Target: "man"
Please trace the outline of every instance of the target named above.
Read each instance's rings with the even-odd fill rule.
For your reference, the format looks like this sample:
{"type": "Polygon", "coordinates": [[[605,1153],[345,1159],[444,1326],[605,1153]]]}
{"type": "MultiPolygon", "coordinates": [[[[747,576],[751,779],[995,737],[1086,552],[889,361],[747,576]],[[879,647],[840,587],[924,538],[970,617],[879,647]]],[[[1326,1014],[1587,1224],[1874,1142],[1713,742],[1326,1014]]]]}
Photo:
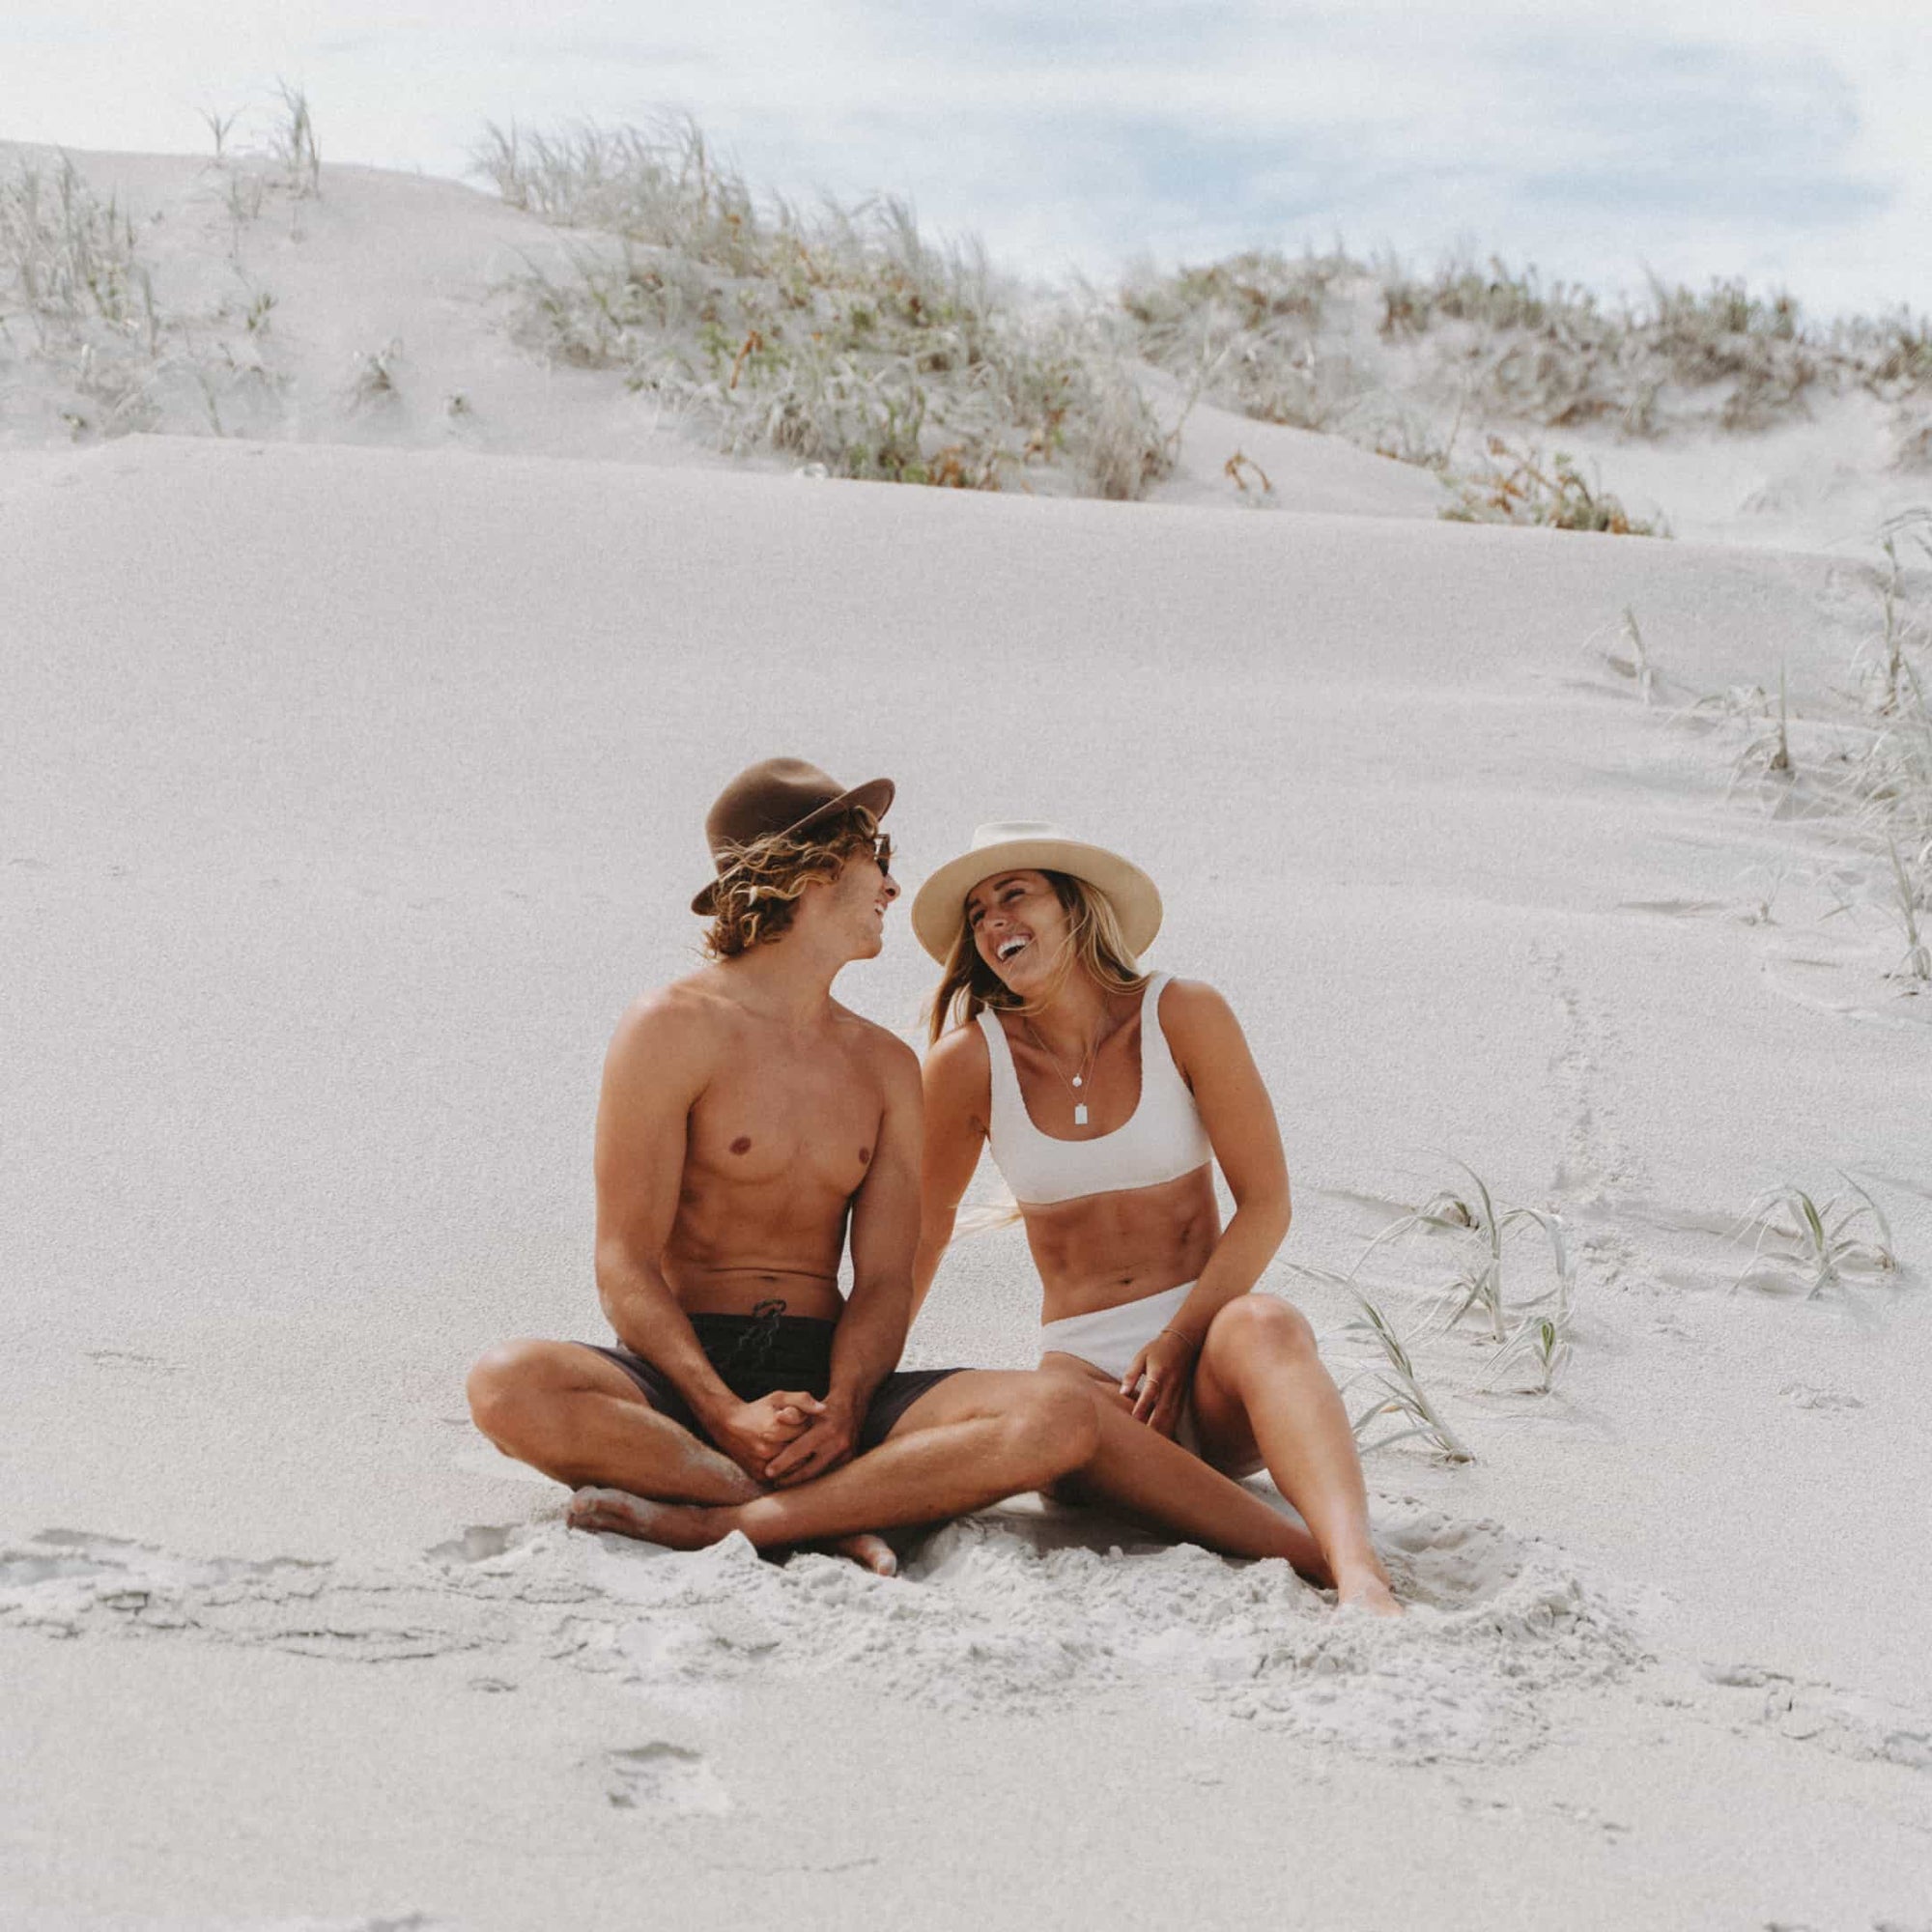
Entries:
{"type": "Polygon", "coordinates": [[[636,1002],[620,1022],[607,1057],[596,1134],[596,1282],[617,1347],[524,1339],[489,1350],[468,1380],[472,1417],[497,1447],[577,1490],[569,1520],[688,1549],[741,1531],[759,1548],[830,1542],[885,1575],[895,1561],[874,1530],[946,1520],[1024,1491],[1075,1487],[1237,1555],[1283,1555],[1319,1574],[1314,1540],[1224,1476],[1072,1380],[1027,1372],[895,1371],[910,1317],[920,1206],[922,1081],[912,1049],[831,998],[842,967],[881,952],[886,912],[897,895],[880,824],[895,791],[886,779],[849,790],[805,761],[778,757],[742,772],[714,804],[706,828],[717,876],[692,902],[711,923],[705,967],[636,1002]],[[848,1300],[837,1286],[848,1230],[854,1284],[848,1300]]]}
{"type": "Polygon", "coordinates": [[[895,1374],[910,1316],[920,1196],[921,1077],[913,1050],[830,995],[840,969],[880,952],[887,908],[897,895],[879,824],[894,798],[890,780],[847,790],[806,762],[779,757],[743,772],[716,801],[706,827],[718,877],[692,903],[712,921],[705,967],[637,1001],[620,1022],[607,1058],[596,1135],[596,1282],[618,1347],[525,1339],[492,1349],[471,1371],[468,1392],[476,1425],[501,1449],[580,1491],[571,1521],[686,1545],[728,1529],[658,1504],[766,1506],[742,1527],[761,1546],[833,1540],[885,1574],[893,1554],[863,1527],[933,1520],[1055,1482],[1094,1453],[1094,1405],[1031,1375],[943,1371],[895,1374]],[[848,1302],[837,1286],[848,1225],[854,1280],[848,1302]]]}

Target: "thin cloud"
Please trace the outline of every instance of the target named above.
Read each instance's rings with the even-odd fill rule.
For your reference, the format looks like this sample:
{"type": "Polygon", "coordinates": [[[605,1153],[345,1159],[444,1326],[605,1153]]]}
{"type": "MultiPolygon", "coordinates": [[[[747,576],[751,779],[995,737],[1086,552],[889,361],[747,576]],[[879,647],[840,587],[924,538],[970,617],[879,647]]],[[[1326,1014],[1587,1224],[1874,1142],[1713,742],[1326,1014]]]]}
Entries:
{"type": "Polygon", "coordinates": [[[191,150],[201,139],[198,105],[254,103],[265,122],[278,73],[306,85],[328,156],[462,174],[485,119],[539,128],[687,109],[753,182],[790,195],[898,193],[941,233],[980,233],[996,259],[1032,275],[1077,268],[1101,280],[1141,252],[1168,261],[1335,239],[1429,259],[1462,242],[1603,287],[1636,280],[1647,264],[1680,279],[1745,273],[1793,286],[1813,308],[1932,300],[1932,154],[1918,102],[1932,57],[1897,9],[1823,11],[1789,0],[1741,17],[1708,0],[1625,0],[1614,22],[1561,20],[1527,0],[1493,0],[1481,14],[1364,0],[1350,5],[982,0],[748,0],[709,13],[612,0],[560,0],[537,21],[501,0],[338,5],[241,20],[181,0],[79,0],[72,10],[30,9],[0,22],[0,130],[77,146],[191,150]]]}

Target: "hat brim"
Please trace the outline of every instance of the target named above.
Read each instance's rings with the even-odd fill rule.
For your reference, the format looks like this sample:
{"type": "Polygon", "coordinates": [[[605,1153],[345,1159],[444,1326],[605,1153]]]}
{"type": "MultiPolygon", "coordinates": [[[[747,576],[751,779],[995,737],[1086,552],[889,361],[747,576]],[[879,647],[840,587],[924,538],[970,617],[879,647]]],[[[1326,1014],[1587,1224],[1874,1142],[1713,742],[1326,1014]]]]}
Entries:
{"type": "Polygon", "coordinates": [[[1149,874],[1117,853],[1086,842],[1058,838],[1035,837],[999,841],[965,853],[942,866],[922,883],[911,909],[911,924],[921,946],[943,966],[961,929],[965,897],[978,883],[997,873],[1023,870],[1056,871],[1072,875],[1104,893],[1115,908],[1126,947],[1137,956],[1151,945],[1160,929],[1164,910],[1158,891],[1149,874]]]}
{"type": "MultiPolygon", "coordinates": [[[[853,788],[837,796],[773,836],[798,836],[839,812],[855,808],[866,810],[876,819],[883,819],[893,803],[895,793],[895,781],[881,778],[853,788]]],[[[716,883],[715,879],[701,889],[691,901],[691,911],[701,916],[710,917],[716,913],[716,883]]]]}

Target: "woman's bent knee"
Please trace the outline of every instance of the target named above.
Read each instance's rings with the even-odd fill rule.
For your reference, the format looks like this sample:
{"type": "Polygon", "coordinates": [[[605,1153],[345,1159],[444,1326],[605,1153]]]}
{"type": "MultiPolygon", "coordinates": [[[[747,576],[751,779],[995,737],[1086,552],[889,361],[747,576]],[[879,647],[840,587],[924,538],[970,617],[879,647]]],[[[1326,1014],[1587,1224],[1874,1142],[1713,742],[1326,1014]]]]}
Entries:
{"type": "Polygon", "coordinates": [[[1312,1325],[1298,1308],[1268,1294],[1257,1292],[1240,1295],[1217,1312],[1208,1329],[1208,1339],[1239,1350],[1243,1355],[1262,1350],[1315,1354],[1316,1339],[1312,1325]]]}

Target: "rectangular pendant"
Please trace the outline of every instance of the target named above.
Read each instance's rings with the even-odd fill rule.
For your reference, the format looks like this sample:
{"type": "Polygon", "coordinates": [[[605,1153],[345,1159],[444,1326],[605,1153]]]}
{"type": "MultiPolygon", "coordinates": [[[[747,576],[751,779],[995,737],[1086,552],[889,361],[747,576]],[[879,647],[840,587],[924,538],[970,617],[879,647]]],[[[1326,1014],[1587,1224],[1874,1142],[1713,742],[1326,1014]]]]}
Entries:
{"type": "Polygon", "coordinates": [[[1075,1124],[1083,1125],[1088,1122],[1088,1109],[1084,1102],[1076,1104],[1074,1110],[1074,1119],[1075,1124]]]}

